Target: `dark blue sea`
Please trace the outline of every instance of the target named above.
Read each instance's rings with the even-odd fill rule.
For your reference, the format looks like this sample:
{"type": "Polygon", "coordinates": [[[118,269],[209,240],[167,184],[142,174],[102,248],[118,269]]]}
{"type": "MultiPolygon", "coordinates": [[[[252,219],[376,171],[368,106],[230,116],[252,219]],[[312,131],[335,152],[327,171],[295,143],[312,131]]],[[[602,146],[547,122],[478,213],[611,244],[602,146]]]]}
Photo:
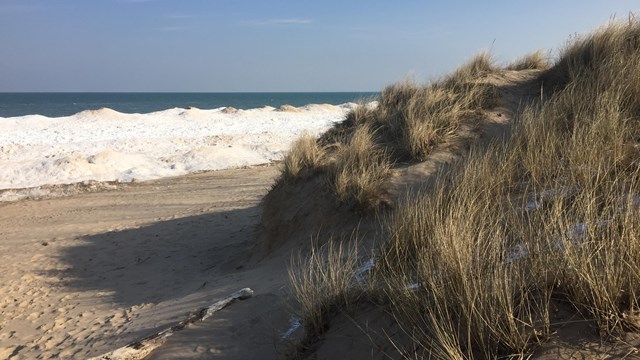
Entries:
{"type": "Polygon", "coordinates": [[[211,109],[223,107],[233,107],[239,109],[259,108],[265,106],[279,107],[286,104],[298,107],[309,104],[331,104],[335,105],[363,100],[368,101],[376,97],[379,93],[371,92],[319,92],[315,93],[0,93],[0,117],[11,117],[37,114],[50,117],[56,117],[72,115],[85,110],[108,108],[125,113],[146,113],[165,110],[177,107],[182,108],[194,107],[201,109],[211,109]]]}

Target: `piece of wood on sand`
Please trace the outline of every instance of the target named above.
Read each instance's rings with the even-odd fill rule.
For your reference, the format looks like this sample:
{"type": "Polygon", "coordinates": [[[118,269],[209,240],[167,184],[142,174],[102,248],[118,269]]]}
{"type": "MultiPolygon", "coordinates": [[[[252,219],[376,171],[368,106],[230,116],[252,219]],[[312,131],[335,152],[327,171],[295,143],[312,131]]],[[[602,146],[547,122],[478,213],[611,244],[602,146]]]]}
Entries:
{"type": "Polygon", "coordinates": [[[188,325],[196,322],[205,320],[216,312],[221,310],[237,300],[243,300],[252,297],[254,292],[249,288],[244,288],[233,293],[227,297],[195,312],[190,314],[186,319],[171,327],[146,337],[140,340],[105,354],[89,359],[90,360],[138,360],[143,359],[147,356],[154,350],[159,347],[174,333],[183,329],[188,325]]]}

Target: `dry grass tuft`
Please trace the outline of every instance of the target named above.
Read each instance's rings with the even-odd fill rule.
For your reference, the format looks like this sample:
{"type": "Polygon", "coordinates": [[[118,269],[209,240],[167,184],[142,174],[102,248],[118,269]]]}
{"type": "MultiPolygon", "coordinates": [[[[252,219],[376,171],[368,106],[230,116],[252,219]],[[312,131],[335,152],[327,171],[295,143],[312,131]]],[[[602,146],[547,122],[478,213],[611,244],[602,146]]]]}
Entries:
{"type": "Polygon", "coordinates": [[[360,102],[357,107],[348,113],[344,121],[338,123],[320,136],[319,143],[324,146],[335,148],[348,143],[357,127],[373,123],[375,115],[375,111],[367,102],[360,102]]]}
{"type": "MultiPolygon", "coordinates": [[[[577,36],[568,43],[557,62],[549,71],[544,81],[555,88],[562,88],[578,78],[597,76],[611,84],[611,79],[606,79],[607,75],[617,76],[621,67],[625,67],[633,62],[637,62],[637,55],[640,48],[640,27],[637,19],[632,18],[627,22],[612,22],[585,36],[577,36]],[[621,58],[625,60],[620,62],[621,58]]],[[[638,80],[628,76],[625,81],[637,82],[638,80]]],[[[637,88],[634,83],[632,87],[637,88]]]]}
{"type": "Polygon", "coordinates": [[[376,144],[385,149],[394,161],[420,161],[425,159],[433,148],[453,138],[462,123],[467,122],[480,115],[485,110],[496,106],[499,95],[497,88],[481,81],[483,77],[497,70],[488,54],[482,53],[465,64],[452,75],[424,86],[408,80],[388,86],[381,92],[377,107],[371,108],[362,104],[347,116],[346,120],[329,131],[321,137],[321,143],[328,145],[338,143],[347,143],[357,127],[363,125],[368,125],[376,135],[376,144]]]}
{"type": "MultiPolygon", "coordinates": [[[[478,116],[482,115],[483,109],[488,109],[496,105],[498,94],[497,89],[490,85],[475,82],[476,78],[464,78],[459,74],[452,78],[448,78],[426,87],[419,87],[412,83],[408,82],[398,84],[388,87],[382,92],[377,119],[374,125],[381,134],[381,142],[397,160],[412,161],[424,161],[436,147],[454,139],[457,133],[463,124],[473,125],[478,116]]],[[[466,72],[460,74],[472,74],[466,72]]]]}
{"type": "Polygon", "coordinates": [[[322,161],[324,157],[324,150],[316,141],[315,137],[307,134],[302,136],[295,141],[291,149],[285,157],[283,163],[283,168],[282,173],[284,178],[288,180],[292,180],[300,178],[304,178],[309,176],[319,169],[322,165],[322,161]]]}
{"type": "MultiPolygon", "coordinates": [[[[539,110],[526,113],[522,122],[529,124],[514,142],[515,151],[519,151],[529,192],[538,196],[541,207],[524,225],[539,229],[534,240],[542,243],[546,250],[541,257],[541,272],[544,268],[556,284],[555,291],[596,322],[602,335],[614,336],[623,329],[629,315],[639,312],[638,301],[640,294],[640,247],[638,187],[640,177],[639,156],[631,161],[623,149],[637,147],[637,139],[629,136],[640,131],[639,114],[627,100],[629,88],[622,79],[629,74],[640,74],[640,66],[625,67],[618,80],[603,88],[598,76],[580,78],[568,85],[539,110]],[[541,154],[537,157],[523,151],[531,149],[532,141],[544,144],[547,157],[541,154]]],[[[614,78],[615,74],[607,73],[605,77],[614,78]]]]}
{"type": "Polygon", "coordinates": [[[391,220],[390,238],[381,251],[377,281],[386,284],[385,291],[392,312],[407,333],[412,334],[414,343],[426,353],[436,353],[442,358],[493,358],[516,354],[524,354],[548,334],[548,317],[546,313],[550,292],[533,287],[528,281],[534,260],[515,261],[512,251],[515,241],[511,227],[520,220],[514,204],[500,200],[508,191],[500,188],[500,170],[495,168],[496,157],[477,154],[472,156],[464,168],[437,183],[432,191],[407,199],[391,220]],[[408,291],[407,286],[412,284],[413,290],[408,291]]]}
{"type": "Polygon", "coordinates": [[[497,70],[488,54],[481,53],[459,68],[451,75],[426,86],[419,86],[411,81],[407,81],[387,87],[382,92],[373,127],[381,133],[381,140],[390,153],[394,155],[396,160],[422,161],[427,158],[434,148],[454,139],[457,132],[464,123],[471,124],[486,110],[496,106],[499,95],[497,88],[481,81],[483,77],[497,70]]]}
{"type": "Polygon", "coordinates": [[[376,208],[385,201],[386,189],[385,185],[390,175],[391,164],[386,153],[375,144],[375,136],[367,126],[360,126],[354,132],[346,146],[340,147],[334,154],[335,158],[328,167],[328,178],[332,189],[339,202],[362,208],[376,208]]]}
{"type": "Polygon", "coordinates": [[[299,307],[299,315],[304,326],[306,341],[310,341],[324,332],[332,315],[356,302],[358,298],[362,296],[364,290],[360,285],[354,282],[354,276],[359,266],[357,252],[357,245],[351,246],[345,245],[341,242],[329,241],[326,245],[320,248],[314,247],[310,255],[305,258],[300,255],[293,260],[289,272],[291,287],[294,296],[297,300],[299,307]]]}
{"type": "Polygon", "coordinates": [[[486,76],[498,70],[495,64],[495,62],[490,53],[486,52],[481,52],[469,60],[464,64],[455,70],[452,74],[445,78],[444,85],[458,85],[476,81],[481,78],[486,76]]]}
{"type": "Polygon", "coordinates": [[[507,65],[505,69],[510,70],[518,71],[527,70],[545,70],[549,69],[552,65],[549,58],[541,49],[532,53],[526,55],[522,57],[507,65]]]}

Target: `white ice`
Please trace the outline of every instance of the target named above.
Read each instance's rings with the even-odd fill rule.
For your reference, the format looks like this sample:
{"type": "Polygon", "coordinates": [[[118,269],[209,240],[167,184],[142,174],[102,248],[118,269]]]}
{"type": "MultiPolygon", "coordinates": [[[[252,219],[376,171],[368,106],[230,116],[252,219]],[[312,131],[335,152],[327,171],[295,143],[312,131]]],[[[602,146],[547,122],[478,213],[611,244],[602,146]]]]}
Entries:
{"type": "Polygon", "coordinates": [[[302,320],[299,318],[294,316],[289,319],[290,323],[290,327],[285,331],[280,334],[282,339],[286,339],[290,338],[293,334],[295,332],[301,327],[302,327],[302,320]]]}
{"type": "Polygon", "coordinates": [[[205,170],[216,170],[262,164],[281,159],[294,140],[303,133],[317,135],[343,119],[354,104],[339,105],[308,105],[300,108],[284,107],[280,110],[269,107],[247,110],[229,111],[223,108],[210,110],[176,108],[147,114],[124,114],[110,109],[90,110],[66,117],[52,118],[36,115],[0,119],[0,190],[31,188],[51,184],[67,184],[88,181],[121,181],[144,180],[180,175],[205,170]]]}
{"type": "Polygon", "coordinates": [[[361,284],[365,282],[367,280],[368,276],[368,275],[371,270],[375,265],[375,260],[376,259],[372,258],[363,263],[356,271],[354,275],[354,279],[357,284],[361,284]]]}

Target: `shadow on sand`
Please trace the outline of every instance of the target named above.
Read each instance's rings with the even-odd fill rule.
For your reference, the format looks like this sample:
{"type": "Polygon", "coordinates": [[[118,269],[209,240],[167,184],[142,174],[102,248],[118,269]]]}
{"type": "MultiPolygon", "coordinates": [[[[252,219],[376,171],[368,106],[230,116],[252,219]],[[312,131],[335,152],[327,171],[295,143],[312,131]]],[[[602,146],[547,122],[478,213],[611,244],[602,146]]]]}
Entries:
{"type": "Polygon", "coordinates": [[[61,280],[61,284],[75,291],[97,291],[111,298],[113,302],[125,307],[145,303],[156,303],[182,297],[206,287],[212,279],[221,274],[243,268],[243,255],[255,244],[257,226],[260,215],[258,206],[246,208],[186,217],[149,224],[138,227],[82,237],[83,244],[62,249],[58,255],[67,268],[45,274],[61,280]]]}

